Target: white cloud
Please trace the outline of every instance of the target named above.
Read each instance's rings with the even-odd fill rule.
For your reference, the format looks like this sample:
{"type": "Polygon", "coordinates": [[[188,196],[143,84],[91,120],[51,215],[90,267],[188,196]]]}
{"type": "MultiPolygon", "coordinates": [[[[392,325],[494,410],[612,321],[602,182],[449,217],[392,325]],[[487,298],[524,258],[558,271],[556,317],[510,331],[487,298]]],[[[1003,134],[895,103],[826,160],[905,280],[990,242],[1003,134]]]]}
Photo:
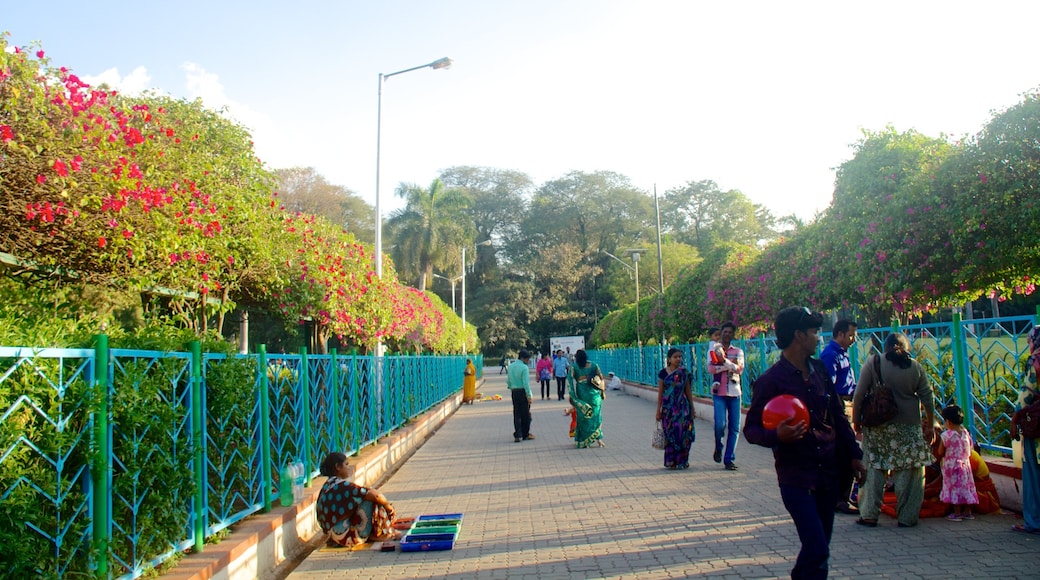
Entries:
{"type": "Polygon", "coordinates": [[[97,75],[89,75],[81,77],[83,81],[94,87],[105,84],[121,93],[128,95],[137,95],[148,89],[151,79],[144,66],[138,66],[125,77],[121,76],[117,68],[111,68],[104,71],[97,75]]]}

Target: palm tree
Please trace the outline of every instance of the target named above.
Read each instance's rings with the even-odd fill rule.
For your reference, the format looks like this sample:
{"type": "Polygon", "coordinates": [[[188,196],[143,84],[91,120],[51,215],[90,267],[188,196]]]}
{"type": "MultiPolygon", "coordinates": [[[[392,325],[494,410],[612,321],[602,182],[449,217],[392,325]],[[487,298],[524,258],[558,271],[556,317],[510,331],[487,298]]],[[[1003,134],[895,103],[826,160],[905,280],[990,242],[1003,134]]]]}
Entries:
{"type": "Polygon", "coordinates": [[[400,184],[394,195],[406,199],[405,207],[392,213],[387,222],[388,233],[393,241],[390,254],[401,278],[417,280],[419,290],[425,291],[427,283],[432,279],[434,267],[442,269],[458,263],[458,248],[472,238],[473,225],[462,211],[468,204],[468,197],[456,190],[446,189],[441,179],[435,179],[426,190],[414,184],[400,184]]]}

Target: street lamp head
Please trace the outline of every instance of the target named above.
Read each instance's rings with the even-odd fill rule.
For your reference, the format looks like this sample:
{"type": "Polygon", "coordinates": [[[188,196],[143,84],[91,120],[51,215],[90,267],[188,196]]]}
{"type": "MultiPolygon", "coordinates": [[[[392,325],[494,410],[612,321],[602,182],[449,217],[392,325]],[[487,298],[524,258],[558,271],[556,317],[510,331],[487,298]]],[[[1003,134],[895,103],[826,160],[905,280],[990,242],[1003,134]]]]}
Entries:
{"type": "Polygon", "coordinates": [[[632,261],[638,263],[642,254],[646,253],[648,250],[640,248],[636,248],[634,249],[627,249],[623,251],[623,255],[632,259],[632,261]]]}
{"type": "Polygon", "coordinates": [[[429,67],[435,70],[442,69],[447,69],[451,67],[453,63],[452,59],[448,57],[445,57],[430,63],[429,67]]]}
{"type": "Polygon", "coordinates": [[[483,246],[489,246],[492,244],[492,240],[489,239],[482,242],[477,243],[474,245],[478,247],[483,246]]]}

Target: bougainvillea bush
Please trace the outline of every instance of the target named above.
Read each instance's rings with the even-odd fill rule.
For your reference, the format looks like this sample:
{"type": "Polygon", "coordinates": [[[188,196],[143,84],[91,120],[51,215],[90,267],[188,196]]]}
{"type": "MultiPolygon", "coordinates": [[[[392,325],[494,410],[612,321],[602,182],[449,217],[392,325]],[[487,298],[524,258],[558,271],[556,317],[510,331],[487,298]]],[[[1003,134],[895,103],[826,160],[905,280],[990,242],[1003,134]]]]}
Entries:
{"type": "Polygon", "coordinates": [[[52,67],[42,49],[7,48],[6,35],[0,38],[0,246],[30,278],[53,278],[163,297],[161,313],[174,315],[185,326],[203,333],[216,315],[218,331],[224,314],[239,304],[281,313],[290,325],[305,318],[315,322],[322,343],[335,334],[343,343],[370,350],[378,341],[400,339],[422,327],[418,347],[429,352],[460,341],[444,337],[445,324],[424,324],[445,313],[427,301],[416,301],[398,282],[391,267],[381,279],[374,275],[371,251],[325,218],[285,212],[274,190],[275,176],[256,158],[248,130],[200,103],[153,94],[129,96],[101,87],[90,87],[69,69],[52,67]]]}

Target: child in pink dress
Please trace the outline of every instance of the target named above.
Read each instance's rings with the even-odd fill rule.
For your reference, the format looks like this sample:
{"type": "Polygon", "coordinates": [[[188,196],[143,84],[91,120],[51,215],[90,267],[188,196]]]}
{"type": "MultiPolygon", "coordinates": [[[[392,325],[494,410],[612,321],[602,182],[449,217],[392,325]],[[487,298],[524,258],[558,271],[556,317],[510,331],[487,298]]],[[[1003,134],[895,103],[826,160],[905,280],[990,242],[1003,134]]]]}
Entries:
{"type": "Polygon", "coordinates": [[[964,414],[958,405],[951,405],[942,410],[946,429],[942,433],[937,452],[942,461],[942,490],[939,497],[942,502],[952,505],[954,511],[946,518],[951,521],[974,520],[971,506],[979,503],[970,462],[970,457],[973,446],[971,436],[963,426],[964,414]]]}

